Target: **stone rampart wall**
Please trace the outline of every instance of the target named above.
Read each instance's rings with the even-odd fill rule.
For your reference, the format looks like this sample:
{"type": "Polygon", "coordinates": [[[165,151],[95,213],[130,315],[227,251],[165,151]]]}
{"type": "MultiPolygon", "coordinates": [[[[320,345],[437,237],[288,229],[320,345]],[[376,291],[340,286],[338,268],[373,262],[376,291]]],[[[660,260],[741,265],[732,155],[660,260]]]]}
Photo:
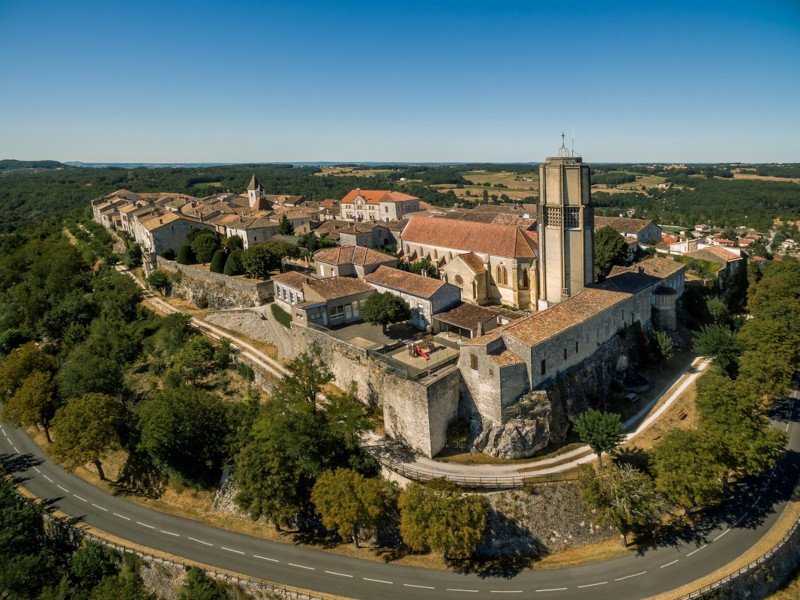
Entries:
{"type": "Polygon", "coordinates": [[[182,264],[157,256],[157,267],[169,273],[181,272],[182,276],[179,282],[172,284],[170,294],[194,302],[201,296],[206,296],[209,308],[232,308],[262,305],[272,297],[272,281],[248,281],[182,264]]]}
{"type": "Polygon", "coordinates": [[[313,342],[320,347],[322,359],[334,375],[334,383],[345,390],[352,382],[356,382],[358,398],[365,403],[382,405],[386,430],[389,435],[403,441],[416,450],[430,457],[438,453],[445,446],[447,426],[456,415],[460,393],[460,373],[455,367],[446,368],[420,381],[408,379],[387,372],[386,364],[369,356],[364,349],[334,337],[326,332],[293,324],[292,333],[294,354],[306,351],[313,342]]]}

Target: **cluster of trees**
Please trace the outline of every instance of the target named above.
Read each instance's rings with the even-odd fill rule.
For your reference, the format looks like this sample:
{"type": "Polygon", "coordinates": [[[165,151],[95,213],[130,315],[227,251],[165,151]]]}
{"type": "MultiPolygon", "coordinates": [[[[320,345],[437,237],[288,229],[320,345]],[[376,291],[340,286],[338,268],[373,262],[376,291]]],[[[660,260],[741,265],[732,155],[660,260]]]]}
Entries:
{"type": "Polygon", "coordinates": [[[606,171],[592,168],[591,179],[592,184],[619,185],[636,181],[636,175],[630,172],[618,171],[606,171]]]}
{"type": "Polygon", "coordinates": [[[609,226],[604,226],[594,234],[594,274],[595,280],[602,281],[611,271],[614,265],[622,266],[627,263],[630,253],[630,248],[622,235],[613,228],[609,226]]]}
{"type": "MultiPolygon", "coordinates": [[[[596,511],[598,522],[616,527],[625,543],[627,533],[648,527],[672,506],[691,511],[713,505],[728,494],[732,483],[743,477],[761,474],[773,466],[783,453],[787,434],[770,426],[768,416],[775,398],[783,395],[791,388],[793,375],[800,369],[800,264],[788,262],[768,265],[750,285],[748,304],[749,319],[730,318],[723,303],[708,302],[715,321],[694,333],[694,351],[714,359],[711,371],[698,380],[696,401],[697,425],[694,429],[675,429],[665,434],[637,467],[627,464],[623,457],[598,472],[586,467],[581,476],[582,496],[588,507],[596,511]]],[[[598,454],[612,451],[621,441],[621,424],[617,415],[590,410],[582,415],[575,424],[578,433],[598,454]]]]}

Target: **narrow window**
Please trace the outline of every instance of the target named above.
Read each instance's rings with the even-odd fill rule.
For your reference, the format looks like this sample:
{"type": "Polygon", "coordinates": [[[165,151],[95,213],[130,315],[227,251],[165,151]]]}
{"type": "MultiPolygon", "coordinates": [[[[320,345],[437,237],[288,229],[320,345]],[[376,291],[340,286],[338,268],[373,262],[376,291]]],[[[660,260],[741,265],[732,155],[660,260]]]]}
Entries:
{"type": "Polygon", "coordinates": [[[546,373],[546,360],[544,359],[542,360],[541,361],[541,374],[543,377],[546,373]]]}
{"type": "Polygon", "coordinates": [[[563,358],[565,362],[567,359],[567,348],[564,348],[563,354],[563,358]]]}
{"type": "Polygon", "coordinates": [[[575,343],[575,353],[578,354],[579,352],[579,343],[577,340],[575,343]]]}
{"type": "Polygon", "coordinates": [[[471,354],[470,357],[470,365],[472,370],[477,370],[478,368],[478,364],[477,355],[475,354],[471,354]]]}

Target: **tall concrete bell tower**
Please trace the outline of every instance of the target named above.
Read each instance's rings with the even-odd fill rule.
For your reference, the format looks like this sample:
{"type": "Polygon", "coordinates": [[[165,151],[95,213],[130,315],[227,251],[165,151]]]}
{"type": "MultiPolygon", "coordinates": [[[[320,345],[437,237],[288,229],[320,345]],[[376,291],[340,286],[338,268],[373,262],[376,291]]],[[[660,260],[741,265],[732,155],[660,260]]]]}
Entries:
{"type": "Polygon", "coordinates": [[[540,165],[540,204],[538,228],[539,268],[539,310],[544,309],[581,292],[584,286],[593,282],[593,236],[594,222],[590,191],[590,168],[572,151],[564,146],[562,133],[562,146],[555,156],[547,158],[545,163],[540,165]]]}

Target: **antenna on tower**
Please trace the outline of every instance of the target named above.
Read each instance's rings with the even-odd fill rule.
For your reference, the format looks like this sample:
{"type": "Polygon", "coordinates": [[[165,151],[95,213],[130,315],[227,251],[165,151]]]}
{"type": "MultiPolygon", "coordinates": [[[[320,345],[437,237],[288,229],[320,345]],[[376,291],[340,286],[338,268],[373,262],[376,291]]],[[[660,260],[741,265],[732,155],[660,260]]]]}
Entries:
{"type": "Polygon", "coordinates": [[[573,156],[575,155],[574,148],[574,128],[572,128],[571,148],[571,151],[573,156]]]}
{"type": "Polygon", "coordinates": [[[562,132],[562,147],[565,147],[565,135],[563,129],[562,132]]]}

